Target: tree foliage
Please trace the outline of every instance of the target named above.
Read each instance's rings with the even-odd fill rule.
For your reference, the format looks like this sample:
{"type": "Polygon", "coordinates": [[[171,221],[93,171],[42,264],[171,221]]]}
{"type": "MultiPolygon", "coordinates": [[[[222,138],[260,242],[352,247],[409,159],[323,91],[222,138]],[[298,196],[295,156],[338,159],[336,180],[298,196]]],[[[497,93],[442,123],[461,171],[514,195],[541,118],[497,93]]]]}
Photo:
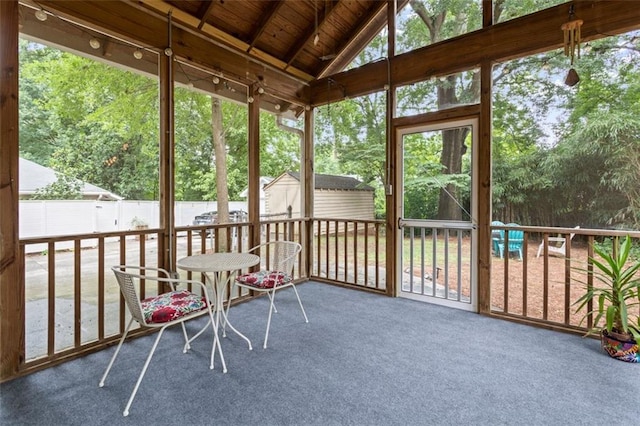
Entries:
{"type": "MultiPolygon", "coordinates": [[[[640,34],[634,32],[587,43],[575,65],[582,81],[572,89],[563,84],[569,60],[558,50],[495,64],[493,74],[492,183],[495,219],[532,225],[601,227],[608,226],[639,227],[640,215],[640,34]]],[[[69,178],[43,190],[39,197],[74,197],[73,178],[89,182],[129,199],[158,199],[159,109],[157,80],[24,40],[20,41],[20,155],[54,169],[69,178]]],[[[232,201],[248,186],[247,106],[220,100],[221,125],[213,124],[211,95],[184,88],[175,88],[176,200],[216,200],[223,184],[232,201]],[[216,175],[222,153],[215,154],[214,131],[224,134],[225,184],[216,175]]],[[[386,148],[386,91],[332,103],[316,110],[315,171],[319,173],[353,175],[376,189],[376,213],[382,218],[385,210],[384,185],[387,179],[386,148]]],[[[405,149],[405,214],[410,217],[460,219],[470,203],[471,145],[468,132],[444,132],[437,137],[407,137],[405,149]]],[[[481,0],[411,0],[399,16],[396,52],[404,52],[478,29],[481,24],[481,0]]],[[[398,115],[411,115],[479,102],[478,69],[448,75],[397,88],[398,115]]],[[[300,136],[279,126],[272,114],[260,113],[260,175],[274,177],[300,168],[300,136]]],[[[494,22],[500,22],[557,4],[560,0],[494,0],[494,22]]],[[[352,68],[387,56],[387,34],[383,31],[353,62],[352,68]]],[[[291,122],[287,125],[302,129],[301,123],[291,122]]]]}

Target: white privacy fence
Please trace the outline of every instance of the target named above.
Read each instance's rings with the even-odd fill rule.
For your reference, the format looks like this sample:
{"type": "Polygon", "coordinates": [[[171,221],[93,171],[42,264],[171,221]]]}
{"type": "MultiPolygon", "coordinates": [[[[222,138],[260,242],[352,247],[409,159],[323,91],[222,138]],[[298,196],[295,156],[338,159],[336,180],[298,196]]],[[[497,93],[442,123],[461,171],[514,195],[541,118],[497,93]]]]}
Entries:
{"type": "MultiPolygon", "coordinates": [[[[127,200],[115,201],[63,200],[19,200],[19,235],[21,239],[25,238],[82,234],[132,230],[141,224],[146,225],[150,228],[159,228],[159,201],[131,201],[127,200]]],[[[195,216],[205,212],[217,210],[217,202],[175,202],[175,226],[186,226],[191,225],[195,216]]],[[[240,210],[247,211],[247,203],[243,201],[231,201],[229,205],[229,210],[240,210]]],[[[47,249],[45,244],[39,245],[26,245],[30,252],[39,252],[47,249]]],[[[73,248],[73,241],[57,243],[56,249],[73,248]]]]}

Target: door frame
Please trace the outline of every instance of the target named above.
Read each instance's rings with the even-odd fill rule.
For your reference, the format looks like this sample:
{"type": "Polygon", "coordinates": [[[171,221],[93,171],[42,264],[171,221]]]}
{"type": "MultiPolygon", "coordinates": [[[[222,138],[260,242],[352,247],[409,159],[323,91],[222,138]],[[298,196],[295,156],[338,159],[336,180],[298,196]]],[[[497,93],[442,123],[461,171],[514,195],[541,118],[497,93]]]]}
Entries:
{"type": "Polygon", "coordinates": [[[475,114],[446,118],[441,117],[439,113],[433,119],[429,119],[429,115],[423,116],[424,120],[413,120],[407,124],[394,126],[396,169],[395,178],[398,189],[395,193],[395,215],[397,219],[394,227],[397,236],[395,246],[395,257],[394,262],[397,266],[395,273],[395,296],[420,300],[425,302],[448,306],[469,311],[478,312],[478,187],[478,179],[479,173],[478,148],[480,137],[480,114],[475,114]],[[408,223],[415,223],[415,220],[403,218],[404,170],[404,146],[403,139],[404,135],[428,131],[444,130],[468,125],[472,128],[471,137],[471,186],[470,190],[471,198],[471,220],[462,222],[452,221],[417,221],[426,224],[432,223],[440,226],[468,224],[471,235],[470,285],[471,293],[471,299],[468,304],[430,296],[412,295],[402,291],[403,259],[403,232],[402,225],[408,223]]]}

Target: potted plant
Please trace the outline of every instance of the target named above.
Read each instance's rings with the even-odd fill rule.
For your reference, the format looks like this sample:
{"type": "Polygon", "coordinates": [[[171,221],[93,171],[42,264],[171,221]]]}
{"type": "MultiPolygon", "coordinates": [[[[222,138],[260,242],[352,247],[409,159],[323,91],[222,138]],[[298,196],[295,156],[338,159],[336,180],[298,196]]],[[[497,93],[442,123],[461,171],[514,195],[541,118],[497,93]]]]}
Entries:
{"type": "MultiPolygon", "coordinates": [[[[135,216],[131,221],[131,223],[132,227],[136,230],[144,230],[148,229],[148,225],[146,221],[135,216]]],[[[145,240],[148,239],[148,234],[145,234],[145,240]]],[[[140,235],[136,236],[136,239],[140,239],[140,235]]]]}
{"type": "Polygon", "coordinates": [[[611,357],[629,362],[640,362],[640,353],[638,347],[640,340],[640,277],[636,274],[640,269],[640,260],[634,260],[629,262],[632,245],[632,239],[627,235],[621,243],[617,237],[613,240],[613,252],[608,252],[600,247],[594,246],[594,252],[600,259],[591,256],[590,261],[596,269],[586,272],[594,277],[593,285],[587,287],[587,292],[574,303],[578,305],[577,312],[589,307],[588,302],[593,299],[595,306],[584,315],[583,322],[588,316],[593,315],[593,327],[589,330],[588,334],[600,332],[602,347],[611,357]]]}

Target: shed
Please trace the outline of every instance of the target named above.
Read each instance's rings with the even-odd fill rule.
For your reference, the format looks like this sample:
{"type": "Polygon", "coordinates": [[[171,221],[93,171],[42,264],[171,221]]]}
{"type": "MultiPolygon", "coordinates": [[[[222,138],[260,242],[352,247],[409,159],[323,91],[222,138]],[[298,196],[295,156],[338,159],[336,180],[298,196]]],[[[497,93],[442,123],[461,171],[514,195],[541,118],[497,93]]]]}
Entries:
{"type": "MultiPolygon", "coordinates": [[[[314,207],[314,216],[320,218],[338,218],[370,220],[374,220],[374,188],[353,177],[321,174],[315,174],[314,207]]],[[[266,201],[266,210],[268,214],[286,213],[288,206],[292,206],[292,216],[299,216],[301,198],[300,193],[301,189],[299,172],[293,172],[287,171],[264,186],[266,201]]]]}

